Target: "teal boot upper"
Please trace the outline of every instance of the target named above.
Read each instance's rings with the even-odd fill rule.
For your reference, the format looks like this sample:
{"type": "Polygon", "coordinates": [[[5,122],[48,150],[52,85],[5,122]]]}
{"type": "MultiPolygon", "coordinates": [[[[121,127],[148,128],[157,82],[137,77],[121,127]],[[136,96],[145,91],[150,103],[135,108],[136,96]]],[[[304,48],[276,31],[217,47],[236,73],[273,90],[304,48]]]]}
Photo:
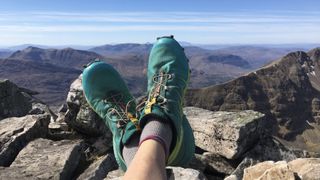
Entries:
{"type": "Polygon", "coordinates": [[[173,138],[167,165],[183,165],[189,161],[194,154],[194,139],[192,131],[188,122],[184,115],[182,110],[185,91],[187,87],[189,79],[189,74],[190,72],[187,58],[182,47],[179,44],[173,37],[164,37],[159,39],[154,45],[149,56],[148,73],[147,71],[148,79],[148,99],[144,108],[141,112],[141,117],[139,121],[141,128],[145,125],[147,120],[151,117],[156,117],[164,120],[168,120],[171,124],[173,128],[173,138]]]}
{"type": "Polygon", "coordinates": [[[113,146],[116,159],[121,169],[125,170],[127,168],[122,156],[122,151],[123,145],[127,143],[131,136],[135,133],[139,133],[138,121],[136,117],[136,105],[133,97],[130,93],[125,83],[117,71],[111,66],[105,63],[100,61],[94,62],[84,69],[82,77],[82,83],[84,94],[86,98],[88,103],[92,108],[104,121],[113,134],[113,146]]]}

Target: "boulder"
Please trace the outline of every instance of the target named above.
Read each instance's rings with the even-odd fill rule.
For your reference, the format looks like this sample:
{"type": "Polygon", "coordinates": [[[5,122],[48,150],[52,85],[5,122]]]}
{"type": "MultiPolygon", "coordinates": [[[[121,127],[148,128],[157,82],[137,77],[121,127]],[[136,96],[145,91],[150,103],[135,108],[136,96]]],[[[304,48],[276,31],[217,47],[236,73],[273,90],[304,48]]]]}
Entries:
{"type": "Polygon", "coordinates": [[[215,112],[195,107],[187,107],[183,109],[189,121],[194,133],[196,146],[197,146],[206,151],[213,153],[218,154],[229,159],[235,159],[239,157],[256,143],[262,133],[261,127],[263,123],[264,115],[258,112],[250,110],[235,112],[229,112],[219,111],[215,112]]]}
{"type": "Polygon", "coordinates": [[[68,109],[65,115],[65,121],[70,127],[79,132],[90,136],[98,136],[110,133],[103,121],[91,108],[87,102],[84,96],[82,86],[82,77],[81,75],[70,85],[70,90],[67,97],[67,103],[68,109]]]}
{"type": "Polygon", "coordinates": [[[232,179],[237,179],[239,180],[243,178],[243,174],[244,170],[245,169],[258,163],[265,161],[288,161],[286,162],[292,161],[298,158],[319,157],[316,153],[308,152],[304,150],[294,149],[292,149],[284,144],[282,142],[279,138],[277,138],[269,136],[263,136],[259,141],[254,148],[251,149],[244,155],[245,157],[238,166],[235,171],[232,172],[231,175],[226,178],[227,179],[231,180],[232,179]]]}
{"type": "Polygon", "coordinates": [[[243,180],[253,180],[251,179],[264,180],[270,179],[277,180],[284,180],[282,179],[291,180],[295,180],[295,176],[293,171],[291,170],[290,169],[285,161],[274,162],[272,161],[266,161],[245,169],[244,172],[243,180]]]}
{"type": "Polygon", "coordinates": [[[298,175],[300,179],[307,179],[305,180],[314,179],[320,179],[320,158],[299,158],[297,159],[292,161],[288,163],[289,168],[293,171],[298,175]]]}
{"type": "Polygon", "coordinates": [[[68,180],[72,178],[74,172],[78,165],[81,156],[82,144],[79,140],[73,141],[68,140],[58,141],[54,141],[40,138],[31,142],[20,152],[15,160],[10,167],[6,168],[2,168],[0,171],[0,179],[55,179],[68,180]]]}
{"type": "Polygon", "coordinates": [[[42,137],[46,137],[48,130],[48,125],[50,121],[50,115],[28,115],[23,117],[13,117],[5,119],[0,121],[0,166],[9,166],[18,154],[21,149],[29,142],[37,138],[42,137]]]}
{"type": "Polygon", "coordinates": [[[246,180],[256,179],[260,180],[265,179],[273,179],[277,180],[286,179],[290,180],[301,179],[313,179],[311,180],[320,179],[320,173],[320,159],[318,158],[298,158],[298,159],[291,161],[288,163],[285,161],[280,161],[276,162],[272,161],[267,161],[259,163],[253,166],[249,167],[244,170],[244,174],[243,179],[246,180]]]}
{"type": "Polygon", "coordinates": [[[23,92],[19,87],[8,80],[0,80],[0,120],[9,117],[20,117],[26,115],[32,108],[31,97],[27,92],[23,92]]]}
{"type": "Polygon", "coordinates": [[[100,157],[89,166],[77,179],[80,180],[89,180],[102,179],[106,177],[109,172],[118,168],[115,158],[112,154],[108,154],[101,157],[100,157]]]}

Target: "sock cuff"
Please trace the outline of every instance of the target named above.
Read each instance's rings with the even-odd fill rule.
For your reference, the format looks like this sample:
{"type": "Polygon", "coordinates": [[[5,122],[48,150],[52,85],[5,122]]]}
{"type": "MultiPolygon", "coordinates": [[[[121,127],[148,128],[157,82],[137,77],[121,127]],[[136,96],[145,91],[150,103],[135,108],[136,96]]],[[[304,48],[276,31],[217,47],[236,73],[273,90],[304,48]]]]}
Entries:
{"type": "Polygon", "coordinates": [[[151,139],[156,141],[160,143],[164,149],[165,153],[165,157],[167,157],[169,153],[168,151],[169,149],[166,144],[164,139],[162,137],[155,135],[150,135],[148,136],[147,136],[140,140],[139,145],[140,146],[144,141],[149,140],[151,139]]]}

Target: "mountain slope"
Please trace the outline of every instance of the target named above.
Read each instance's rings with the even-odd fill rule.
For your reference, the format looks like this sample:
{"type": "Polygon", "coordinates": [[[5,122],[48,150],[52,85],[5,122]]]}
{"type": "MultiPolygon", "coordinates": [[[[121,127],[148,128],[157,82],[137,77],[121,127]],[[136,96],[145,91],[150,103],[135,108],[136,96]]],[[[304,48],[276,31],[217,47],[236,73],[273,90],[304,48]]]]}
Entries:
{"type": "Polygon", "coordinates": [[[0,48],[0,58],[5,58],[9,57],[12,53],[11,51],[7,50],[1,50],[0,48]]]}
{"type": "Polygon", "coordinates": [[[7,79],[12,81],[22,87],[29,88],[40,93],[35,96],[42,100],[49,105],[58,106],[62,104],[66,97],[70,84],[73,80],[77,78],[81,71],[76,69],[70,68],[66,68],[46,63],[28,61],[24,61],[11,59],[8,59],[0,61],[0,78],[7,79]]]}
{"type": "Polygon", "coordinates": [[[105,45],[96,47],[89,49],[90,51],[95,52],[99,54],[103,55],[107,57],[111,56],[112,57],[117,56],[123,54],[145,55],[148,55],[152,47],[152,44],[143,44],[129,43],[125,43],[123,44],[109,45],[105,45]]]}
{"type": "MultiPolygon", "coordinates": [[[[223,84],[200,89],[188,90],[186,97],[186,105],[200,107],[212,110],[237,110],[252,109],[266,114],[269,120],[267,124],[273,133],[287,140],[294,140],[298,137],[307,140],[311,143],[320,144],[319,138],[315,139],[316,135],[320,135],[320,129],[302,137],[299,136],[306,131],[313,128],[309,124],[320,124],[320,92],[318,92],[320,72],[319,59],[320,49],[315,49],[307,53],[301,51],[290,53],[279,60],[268,65],[256,71],[223,84]]],[[[311,148],[308,143],[305,147],[311,148]]]]}
{"type": "MultiPolygon", "coordinates": [[[[209,85],[221,83],[237,77],[242,74],[249,71],[250,65],[246,60],[238,56],[227,54],[216,54],[209,50],[208,50],[193,46],[185,46],[185,52],[190,61],[189,60],[191,71],[191,81],[189,86],[195,88],[204,87],[209,85]]],[[[146,79],[145,74],[149,53],[152,47],[152,44],[120,44],[116,45],[107,45],[96,47],[89,50],[91,50],[102,55],[106,57],[107,61],[109,58],[118,59],[120,60],[117,63],[113,60],[109,61],[113,65],[117,64],[117,67],[125,68],[128,70],[126,71],[122,71],[125,75],[126,73],[133,74],[130,69],[136,69],[139,71],[135,71],[136,77],[142,79],[144,83],[146,79]],[[131,64],[137,62],[137,65],[131,64]],[[128,64],[129,62],[130,66],[126,68],[128,64]],[[143,74],[140,72],[144,72],[143,74]]]]}
{"type": "Polygon", "coordinates": [[[35,47],[29,47],[20,51],[17,51],[10,56],[9,59],[17,59],[25,61],[33,61],[37,62],[54,64],[55,65],[65,67],[71,67],[75,68],[80,69],[85,65],[91,61],[97,58],[102,58],[102,56],[97,54],[93,52],[78,50],[76,50],[69,48],[58,50],[60,49],[43,49],[35,47]]]}
{"type": "Polygon", "coordinates": [[[295,51],[301,50],[305,50],[302,48],[274,48],[270,47],[250,46],[231,46],[233,47],[229,47],[213,50],[214,53],[230,54],[238,56],[248,61],[253,68],[258,68],[275,60],[280,58],[288,53],[295,51]]]}

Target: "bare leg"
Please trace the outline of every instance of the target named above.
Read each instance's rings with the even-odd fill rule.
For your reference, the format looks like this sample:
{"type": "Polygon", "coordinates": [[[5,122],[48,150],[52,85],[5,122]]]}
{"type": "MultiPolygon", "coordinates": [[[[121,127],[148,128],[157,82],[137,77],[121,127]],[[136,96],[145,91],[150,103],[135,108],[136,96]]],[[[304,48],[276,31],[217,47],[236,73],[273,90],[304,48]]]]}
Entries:
{"type": "Polygon", "coordinates": [[[165,161],[165,152],[163,147],[159,142],[152,139],[151,139],[144,141],[140,146],[130,165],[123,178],[125,180],[151,180],[149,179],[156,180],[166,180],[165,161]]]}

